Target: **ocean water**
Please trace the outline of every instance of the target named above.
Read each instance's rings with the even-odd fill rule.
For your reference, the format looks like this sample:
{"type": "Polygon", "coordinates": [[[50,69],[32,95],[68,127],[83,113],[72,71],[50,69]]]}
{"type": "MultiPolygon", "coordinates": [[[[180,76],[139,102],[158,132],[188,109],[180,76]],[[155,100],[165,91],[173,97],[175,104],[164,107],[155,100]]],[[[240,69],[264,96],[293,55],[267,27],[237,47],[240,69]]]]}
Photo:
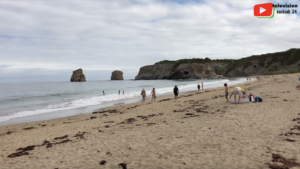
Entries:
{"type": "Polygon", "coordinates": [[[109,105],[107,103],[124,100],[141,98],[140,91],[144,88],[149,98],[151,91],[155,86],[157,96],[172,93],[174,86],[177,85],[179,89],[180,93],[197,90],[197,83],[204,83],[204,89],[222,87],[225,82],[231,85],[246,82],[245,78],[242,79],[214,79],[210,80],[206,79],[196,80],[191,79],[187,80],[142,80],[136,81],[132,80],[114,81],[109,80],[105,81],[72,82],[51,82],[29,83],[0,83],[0,124],[6,121],[17,118],[24,118],[29,116],[40,115],[53,112],[68,110],[84,107],[104,104],[109,105]],[[121,95],[117,94],[120,89],[121,95]],[[106,95],[101,94],[104,90],[106,95]],[[123,90],[126,93],[123,95],[123,90]]]}

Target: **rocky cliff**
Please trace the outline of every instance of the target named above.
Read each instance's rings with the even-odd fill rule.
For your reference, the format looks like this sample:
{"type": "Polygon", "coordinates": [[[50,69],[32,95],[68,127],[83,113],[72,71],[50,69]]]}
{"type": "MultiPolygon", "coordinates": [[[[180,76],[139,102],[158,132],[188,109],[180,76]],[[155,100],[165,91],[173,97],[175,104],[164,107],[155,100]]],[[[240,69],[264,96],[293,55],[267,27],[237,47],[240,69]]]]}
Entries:
{"type": "Polygon", "coordinates": [[[232,64],[232,60],[226,60],[212,61],[207,58],[205,59],[186,59],[175,61],[163,61],[156,63],[152,65],[145,66],[140,68],[138,75],[134,78],[137,80],[163,79],[187,79],[191,78],[195,79],[208,78],[222,78],[227,69],[228,65],[232,64]]]}
{"type": "Polygon", "coordinates": [[[123,72],[118,70],[114,70],[116,71],[113,71],[111,76],[111,80],[124,80],[123,77],[123,72]]]}
{"type": "Polygon", "coordinates": [[[235,61],[233,65],[227,70],[225,75],[228,77],[248,76],[263,75],[281,74],[292,73],[300,72],[300,49],[292,49],[285,51],[281,52],[264,54],[260,55],[256,55],[249,57],[240,59],[235,61]]]}
{"type": "Polygon", "coordinates": [[[135,79],[138,80],[165,79],[187,79],[191,78],[195,79],[208,78],[223,78],[224,76],[229,77],[247,76],[272,74],[287,73],[300,72],[300,49],[291,49],[287,51],[261,55],[244,58],[237,60],[226,59],[224,60],[211,60],[208,58],[203,59],[199,58],[189,59],[184,59],[176,61],[167,61],[167,60],[155,63],[154,65],[150,65],[141,67],[139,72],[135,79]]]}
{"type": "Polygon", "coordinates": [[[74,70],[70,80],[72,82],[85,82],[86,80],[86,78],[84,74],[83,75],[83,70],[81,69],[76,69],[78,70],[74,70]]]}

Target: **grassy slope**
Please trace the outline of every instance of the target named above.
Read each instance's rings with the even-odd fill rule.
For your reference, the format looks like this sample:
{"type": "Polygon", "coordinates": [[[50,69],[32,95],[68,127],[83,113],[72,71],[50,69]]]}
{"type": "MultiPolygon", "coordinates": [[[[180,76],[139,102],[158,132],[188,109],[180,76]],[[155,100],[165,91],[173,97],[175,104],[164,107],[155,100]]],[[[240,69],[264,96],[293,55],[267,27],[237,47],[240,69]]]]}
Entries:
{"type": "Polygon", "coordinates": [[[239,67],[243,67],[243,69],[244,69],[252,65],[254,61],[258,61],[258,66],[263,67],[272,71],[276,71],[277,67],[270,67],[271,65],[276,63],[280,63],[281,66],[285,66],[290,65],[300,60],[300,49],[292,49],[285,51],[281,52],[271,53],[259,55],[255,55],[250,57],[243,58],[235,61],[233,65],[227,70],[226,74],[231,71],[239,67]]]}
{"type": "MultiPolygon", "coordinates": [[[[285,51],[281,52],[271,53],[259,55],[255,55],[248,57],[236,60],[230,59],[216,60],[212,60],[208,58],[203,59],[201,58],[185,59],[181,59],[176,61],[172,61],[166,60],[158,62],[159,63],[166,64],[171,63],[169,64],[174,64],[171,71],[172,71],[176,70],[179,65],[185,63],[204,63],[202,64],[209,63],[223,63],[228,64],[228,69],[227,69],[225,74],[239,67],[243,67],[243,69],[244,69],[252,65],[254,61],[258,61],[258,66],[268,68],[271,70],[276,71],[277,68],[273,66],[273,67],[270,68],[271,65],[275,63],[280,63],[281,67],[282,66],[290,65],[300,60],[300,49],[292,49],[285,51]]],[[[216,74],[220,74],[222,73],[218,73],[216,74]]],[[[300,64],[299,67],[300,69],[300,64]]]]}

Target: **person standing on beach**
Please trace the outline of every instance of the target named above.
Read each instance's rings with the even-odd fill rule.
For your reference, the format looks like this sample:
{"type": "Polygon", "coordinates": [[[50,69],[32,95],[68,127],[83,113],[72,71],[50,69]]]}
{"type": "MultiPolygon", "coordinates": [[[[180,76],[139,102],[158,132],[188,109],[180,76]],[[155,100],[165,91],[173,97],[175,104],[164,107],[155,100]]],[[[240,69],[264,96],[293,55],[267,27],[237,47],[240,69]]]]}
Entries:
{"type": "Polygon", "coordinates": [[[120,89],[118,93],[120,96],[120,89]]]}
{"type": "Polygon", "coordinates": [[[225,90],[225,99],[228,101],[226,102],[230,102],[228,100],[228,93],[229,95],[228,90],[227,83],[224,84],[225,90]]]}
{"type": "Polygon", "coordinates": [[[144,87],[143,90],[141,92],[142,98],[143,96],[143,101],[141,102],[145,102],[146,93],[144,87]]]}
{"type": "Polygon", "coordinates": [[[175,85],[174,89],[173,90],[175,97],[175,99],[176,101],[179,93],[179,90],[177,86],[175,85]]]}
{"type": "Polygon", "coordinates": [[[156,94],[155,89],[154,87],[151,93],[152,95],[152,100],[150,101],[154,100],[155,102],[156,94]]]}
{"type": "Polygon", "coordinates": [[[204,87],[203,82],[202,81],[202,91],[204,87]]]}
{"type": "Polygon", "coordinates": [[[105,95],[105,92],[103,90],[103,95],[105,95]]]}
{"type": "Polygon", "coordinates": [[[123,92],[123,96],[125,94],[124,90],[123,92]]]}
{"type": "Polygon", "coordinates": [[[241,100],[242,93],[247,93],[240,87],[236,87],[230,96],[231,99],[232,95],[234,95],[235,102],[236,104],[236,95],[240,96],[239,97],[238,102],[238,104],[240,104],[240,100],[241,100]]]}
{"type": "Polygon", "coordinates": [[[198,91],[199,91],[201,87],[199,83],[198,82],[197,89],[198,87],[198,91]]]}

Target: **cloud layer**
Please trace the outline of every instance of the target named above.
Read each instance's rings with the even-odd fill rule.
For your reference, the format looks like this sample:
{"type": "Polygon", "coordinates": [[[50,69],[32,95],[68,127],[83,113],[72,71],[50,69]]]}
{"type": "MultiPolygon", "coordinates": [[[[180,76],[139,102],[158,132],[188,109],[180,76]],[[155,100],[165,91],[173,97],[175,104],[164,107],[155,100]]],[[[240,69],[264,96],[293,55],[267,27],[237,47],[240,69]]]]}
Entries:
{"type": "MultiPolygon", "coordinates": [[[[17,76],[16,72],[40,70],[41,75],[48,75],[50,79],[55,79],[49,72],[54,71],[63,73],[65,70],[70,71],[79,68],[89,71],[98,72],[100,76],[93,76],[92,80],[101,79],[109,79],[111,71],[118,69],[128,73],[127,79],[134,78],[141,66],[149,65],[162,60],[174,60],[186,58],[203,58],[220,59],[229,58],[236,59],[253,55],[281,51],[299,47],[300,39],[299,29],[300,25],[300,16],[295,14],[285,15],[277,15],[272,19],[258,19],[253,16],[253,5],[270,1],[243,1],[223,0],[197,1],[157,1],[153,0],[145,1],[91,1],[76,0],[52,1],[11,1],[0,1],[0,54],[0,77],[5,78],[17,76]],[[106,71],[109,75],[102,75],[106,71]]],[[[293,0],[288,2],[300,5],[298,1],[293,0]]],[[[286,1],[275,1],[272,3],[286,3],[286,1]]],[[[64,76],[68,81],[71,74],[64,76]]],[[[29,75],[27,79],[37,78],[29,75]]]]}

